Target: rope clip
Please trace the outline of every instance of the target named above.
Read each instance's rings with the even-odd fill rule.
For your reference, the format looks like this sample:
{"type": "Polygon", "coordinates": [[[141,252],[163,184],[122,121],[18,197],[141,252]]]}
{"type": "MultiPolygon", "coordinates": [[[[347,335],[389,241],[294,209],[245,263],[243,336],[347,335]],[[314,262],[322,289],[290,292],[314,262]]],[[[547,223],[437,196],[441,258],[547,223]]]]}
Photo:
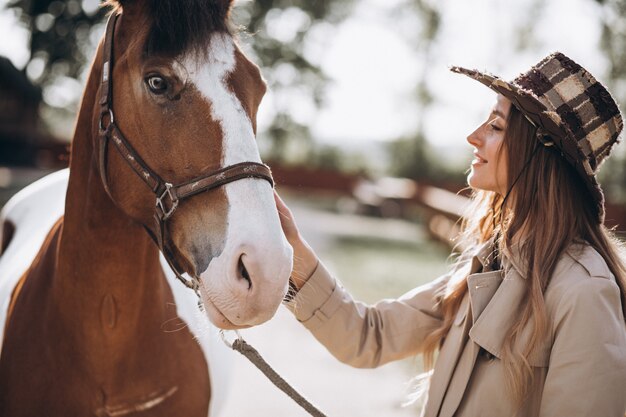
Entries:
{"type": "Polygon", "coordinates": [[[226,336],[225,331],[226,333],[226,331],[222,329],[218,331],[222,340],[229,348],[233,349],[233,345],[236,340],[238,340],[242,341],[243,339],[239,331],[237,330],[233,330],[236,336],[236,339],[231,342],[230,342],[226,336]]]}

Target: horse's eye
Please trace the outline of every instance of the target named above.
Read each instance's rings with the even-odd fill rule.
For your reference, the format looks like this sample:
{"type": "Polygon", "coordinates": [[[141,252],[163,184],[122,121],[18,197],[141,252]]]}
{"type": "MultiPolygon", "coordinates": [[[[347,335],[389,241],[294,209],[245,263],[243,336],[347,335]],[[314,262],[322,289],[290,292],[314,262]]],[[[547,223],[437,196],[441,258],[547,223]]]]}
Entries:
{"type": "Polygon", "coordinates": [[[151,92],[155,94],[162,94],[166,92],[168,88],[167,82],[162,76],[158,75],[151,75],[146,78],[146,82],[151,92]]]}

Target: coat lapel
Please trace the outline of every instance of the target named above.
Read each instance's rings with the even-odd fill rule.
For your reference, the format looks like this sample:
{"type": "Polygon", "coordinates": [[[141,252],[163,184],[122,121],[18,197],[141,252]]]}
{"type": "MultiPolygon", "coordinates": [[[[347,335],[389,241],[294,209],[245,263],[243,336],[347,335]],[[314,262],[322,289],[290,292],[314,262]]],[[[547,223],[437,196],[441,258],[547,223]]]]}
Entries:
{"type": "MultiPolygon", "coordinates": [[[[448,385],[447,392],[439,414],[440,417],[450,417],[454,415],[462,399],[474,368],[478,354],[480,351],[480,346],[475,343],[467,342],[467,338],[465,338],[458,361],[448,385]]],[[[471,320],[468,318],[464,331],[465,335],[471,332],[472,327],[480,318],[483,311],[493,298],[501,284],[502,280],[502,271],[492,271],[490,272],[472,274],[467,278],[468,286],[468,295],[471,320]]]]}
{"type": "Polygon", "coordinates": [[[471,309],[472,309],[473,325],[478,320],[485,308],[490,302],[494,296],[502,282],[504,275],[502,270],[494,271],[473,274],[468,277],[468,287],[471,309]]]}
{"type": "MultiPolygon", "coordinates": [[[[502,346],[507,332],[519,313],[519,308],[524,296],[526,285],[524,280],[515,269],[510,269],[489,301],[483,307],[482,314],[476,319],[474,324],[469,333],[470,338],[477,344],[481,346],[495,356],[502,359],[502,346]]],[[[483,300],[476,296],[476,304],[483,305],[483,300]]]]}
{"type": "MultiPolygon", "coordinates": [[[[436,370],[431,377],[428,399],[423,417],[434,417],[438,416],[452,376],[468,339],[468,334],[472,322],[471,315],[470,298],[467,294],[460,306],[456,317],[443,345],[439,353],[435,367],[436,370]]],[[[484,268],[484,264],[491,248],[490,242],[478,249],[476,254],[470,261],[470,276],[484,268]]]]}
{"type": "MultiPolygon", "coordinates": [[[[508,330],[518,318],[525,298],[526,288],[526,281],[520,273],[519,269],[513,267],[508,269],[501,284],[478,318],[469,332],[469,336],[474,343],[482,347],[498,358],[502,359],[503,344],[508,330]]],[[[528,358],[529,363],[533,366],[548,366],[550,344],[544,344],[533,350],[528,358]]],[[[531,335],[533,325],[523,328],[517,341],[520,348],[527,345],[531,335]]]]}
{"type": "Polygon", "coordinates": [[[468,337],[469,324],[468,315],[471,315],[468,296],[466,296],[461,304],[457,317],[454,322],[439,353],[435,369],[436,369],[431,378],[429,394],[424,413],[424,417],[435,417],[439,416],[439,412],[451,378],[457,366],[457,363],[468,337]]]}
{"type": "Polygon", "coordinates": [[[492,242],[488,242],[480,248],[472,259],[470,274],[467,279],[468,292],[459,310],[457,317],[439,354],[436,369],[432,377],[429,397],[423,417],[450,417],[454,415],[462,399],[474,368],[481,346],[499,358],[504,337],[513,320],[524,293],[525,285],[524,280],[517,269],[518,262],[508,264],[506,277],[502,271],[479,272],[488,269],[490,255],[492,251],[492,242]],[[468,336],[471,340],[468,344],[468,336]]]}

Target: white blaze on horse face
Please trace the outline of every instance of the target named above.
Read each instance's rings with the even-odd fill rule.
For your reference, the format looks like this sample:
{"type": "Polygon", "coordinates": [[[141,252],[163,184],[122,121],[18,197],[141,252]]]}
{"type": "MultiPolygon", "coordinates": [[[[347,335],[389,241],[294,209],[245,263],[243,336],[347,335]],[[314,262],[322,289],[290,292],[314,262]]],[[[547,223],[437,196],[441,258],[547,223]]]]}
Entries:
{"type": "MultiPolygon", "coordinates": [[[[229,207],[224,250],[217,258],[212,259],[206,271],[201,274],[204,292],[203,296],[231,323],[240,326],[260,324],[270,318],[278,307],[287,289],[292,266],[292,249],[288,243],[281,228],[271,186],[267,181],[260,179],[245,179],[226,184],[225,189],[229,207]],[[241,275],[240,258],[251,279],[251,288],[241,275]]],[[[210,105],[212,119],[220,123],[223,134],[223,150],[222,163],[224,167],[243,162],[261,162],[251,121],[235,93],[228,86],[228,77],[236,68],[235,44],[231,36],[224,34],[214,34],[210,43],[210,49],[204,62],[185,62],[191,80],[210,105]]],[[[206,308],[216,326],[225,325],[224,318],[211,309],[206,308]]]]}

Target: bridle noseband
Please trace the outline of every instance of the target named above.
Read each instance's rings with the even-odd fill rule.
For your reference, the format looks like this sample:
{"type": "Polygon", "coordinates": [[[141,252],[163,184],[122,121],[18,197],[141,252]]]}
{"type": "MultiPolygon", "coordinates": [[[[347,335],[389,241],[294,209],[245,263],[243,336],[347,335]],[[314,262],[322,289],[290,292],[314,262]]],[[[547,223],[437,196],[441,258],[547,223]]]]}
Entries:
{"type": "Polygon", "coordinates": [[[181,201],[197,194],[217,188],[231,182],[247,178],[258,178],[268,181],[273,187],[274,183],[270,169],[266,165],[254,162],[243,162],[225,167],[213,172],[199,176],[189,181],[175,185],[162,179],[155,171],[151,169],[134,149],[124,136],[115,122],[112,103],[113,38],[116,21],[121,14],[113,13],[108,20],[103,50],[104,58],[101,90],[99,103],[101,107],[99,122],[99,167],[101,179],[105,189],[114,202],[107,180],[107,159],[108,141],[112,141],[119,153],[137,175],[143,180],[156,196],[155,211],[154,215],[156,234],[146,227],[178,279],[186,286],[198,292],[199,288],[199,281],[196,276],[191,280],[184,278],[173,258],[173,254],[169,253],[164,246],[166,222],[175,212],[181,201]]]}

